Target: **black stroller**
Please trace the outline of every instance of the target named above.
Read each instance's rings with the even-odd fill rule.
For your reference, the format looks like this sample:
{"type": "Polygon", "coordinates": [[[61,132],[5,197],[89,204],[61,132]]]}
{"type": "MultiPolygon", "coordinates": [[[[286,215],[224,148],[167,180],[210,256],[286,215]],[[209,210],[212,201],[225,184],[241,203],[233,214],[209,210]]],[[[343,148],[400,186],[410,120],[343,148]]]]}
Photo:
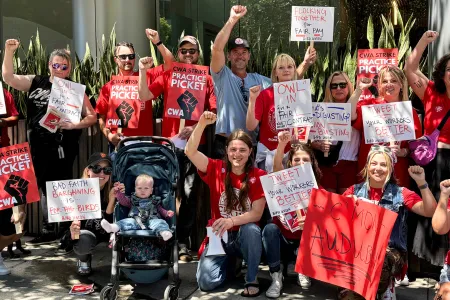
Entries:
{"type": "MultiPolygon", "coordinates": [[[[116,299],[121,277],[121,272],[131,281],[137,283],[153,283],[167,276],[169,268],[173,267],[173,281],[165,288],[164,299],[177,299],[181,282],[179,277],[178,256],[178,246],[176,234],[176,215],[167,221],[173,234],[173,238],[166,242],[149,230],[134,230],[119,232],[115,234],[115,243],[113,243],[111,276],[111,282],[103,288],[100,294],[100,299],[116,299]],[[127,248],[132,241],[146,242],[157,247],[161,246],[164,250],[159,257],[149,260],[137,262],[127,260],[127,248]]],[[[147,174],[153,177],[154,181],[153,194],[162,198],[162,205],[165,209],[175,211],[176,189],[179,172],[178,164],[173,143],[168,139],[160,137],[134,137],[122,139],[118,146],[118,151],[113,164],[113,180],[124,183],[126,188],[125,194],[129,196],[134,190],[135,178],[141,174],[147,174]]],[[[129,209],[117,203],[114,213],[114,220],[120,220],[128,216],[129,209]]]]}

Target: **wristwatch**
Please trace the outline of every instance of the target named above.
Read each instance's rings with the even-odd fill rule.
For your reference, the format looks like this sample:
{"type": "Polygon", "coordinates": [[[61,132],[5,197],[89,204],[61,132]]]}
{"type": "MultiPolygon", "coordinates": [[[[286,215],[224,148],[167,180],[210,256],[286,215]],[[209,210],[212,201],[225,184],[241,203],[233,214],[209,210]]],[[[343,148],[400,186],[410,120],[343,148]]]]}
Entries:
{"type": "Polygon", "coordinates": [[[418,188],[422,190],[423,189],[429,188],[428,187],[428,183],[426,183],[422,185],[418,187],[418,188]]]}
{"type": "Polygon", "coordinates": [[[162,40],[159,41],[159,42],[154,45],[158,46],[160,45],[163,44],[162,40]]]}

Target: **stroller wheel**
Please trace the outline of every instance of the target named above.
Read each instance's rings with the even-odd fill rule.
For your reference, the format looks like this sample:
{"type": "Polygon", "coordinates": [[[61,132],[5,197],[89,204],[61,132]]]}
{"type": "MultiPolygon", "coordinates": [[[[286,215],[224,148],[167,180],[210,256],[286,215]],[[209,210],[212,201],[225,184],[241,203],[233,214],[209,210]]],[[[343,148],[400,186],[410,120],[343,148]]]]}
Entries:
{"type": "Polygon", "coordinates": [[[113,295],[111,295],[111,290],[114,288],[111,286],[106,286],[101,290],[100,295],[100,299],[103,300],[113,300],[117,299],[117,291],[114,291],[113,295]]]}
{"type": "Polygon", "coordinates": [[[174,300],[178,299],[179,293],[179,287],[173,284],[169,284],[165,290],[164,295],[164,300],[174,300]]]}

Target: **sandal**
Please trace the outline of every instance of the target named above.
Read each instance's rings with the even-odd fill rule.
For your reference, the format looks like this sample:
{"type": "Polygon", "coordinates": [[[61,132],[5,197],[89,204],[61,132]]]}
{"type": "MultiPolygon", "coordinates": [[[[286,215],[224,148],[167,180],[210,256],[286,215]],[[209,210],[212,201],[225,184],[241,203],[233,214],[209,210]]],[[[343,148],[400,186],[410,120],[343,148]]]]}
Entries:
{"type": "Polygon", "coordinates": [[[261,293],[260,286],[259,288],[259,283],[255,282],[257,283],[245,283],[244,287],[244,291],[239,294],[243,297],[250,297],[248,298],[258,297],[261,293]],[[252,287],[258,288],[258,292],[253,294],[250,294],[250,292],[248,288],[249,288],[252,287]]]}

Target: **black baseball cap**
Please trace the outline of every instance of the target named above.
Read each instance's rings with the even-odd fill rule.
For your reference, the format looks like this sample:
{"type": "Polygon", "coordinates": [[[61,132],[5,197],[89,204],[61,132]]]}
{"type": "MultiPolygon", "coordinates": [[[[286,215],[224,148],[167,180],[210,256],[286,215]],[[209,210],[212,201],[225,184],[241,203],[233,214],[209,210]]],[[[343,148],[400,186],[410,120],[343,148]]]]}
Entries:
{"type": "Polygon", "coordinates": [[[250,49],[250,46],[247,40],[239,37],[229,40],[228,45],[228,51],[232,51],[231,50],[236,48],[241,47],[248,49],[250,49]]]}
{"type": "Polygon", "coordinates": [[[95,152],[97,153],[93,153],[89,158],[87,164],[89,166],[93,166],[97,164],[102,161],[107,161],[111,166],[112,164],[111,158],[107,154],[99,152],[95,152]]]}

